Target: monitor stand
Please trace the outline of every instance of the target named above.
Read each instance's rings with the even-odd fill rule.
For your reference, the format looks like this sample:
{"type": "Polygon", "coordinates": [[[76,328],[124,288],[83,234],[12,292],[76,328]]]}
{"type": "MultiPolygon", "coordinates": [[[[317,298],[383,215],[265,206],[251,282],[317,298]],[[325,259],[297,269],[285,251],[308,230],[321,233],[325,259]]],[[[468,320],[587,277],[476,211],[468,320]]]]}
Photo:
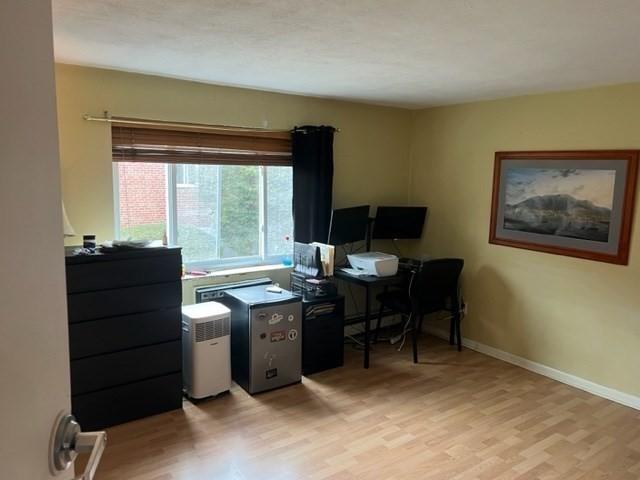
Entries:
{"type": "Polygon", "coordinates": [[[366,236],[365,243],[366,241],[366,249],[365,247],[366,252],[370,252],[371,250],[372,231],[373,231],[372,227],[375,220],[375,218],[371,217],[370,217],[368,222],[366,236]]]}

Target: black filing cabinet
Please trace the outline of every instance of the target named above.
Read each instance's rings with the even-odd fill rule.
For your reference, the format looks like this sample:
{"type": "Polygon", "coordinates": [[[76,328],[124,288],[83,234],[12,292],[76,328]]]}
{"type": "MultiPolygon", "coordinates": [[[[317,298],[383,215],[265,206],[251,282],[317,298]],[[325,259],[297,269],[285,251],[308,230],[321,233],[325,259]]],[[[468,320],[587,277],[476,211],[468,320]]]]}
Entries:
{"type": "Polygon", "coordinates": [[[344,361],[344,297],[340,295],[308,299],[304,299],[302,303],[303,316],[302,327],[302,372],[304,376],[342,366],[344,361]]]}
{"type": "Polygon", "coordinates": [[[181,305],[182,299],[181,276],[182,264],[180,248],[154,248],[74,257],[67,248],[66,269],[71,377],[72,410],[85,431],[100,429],[124,422],[182,407],[181,344],[181,305]]]}

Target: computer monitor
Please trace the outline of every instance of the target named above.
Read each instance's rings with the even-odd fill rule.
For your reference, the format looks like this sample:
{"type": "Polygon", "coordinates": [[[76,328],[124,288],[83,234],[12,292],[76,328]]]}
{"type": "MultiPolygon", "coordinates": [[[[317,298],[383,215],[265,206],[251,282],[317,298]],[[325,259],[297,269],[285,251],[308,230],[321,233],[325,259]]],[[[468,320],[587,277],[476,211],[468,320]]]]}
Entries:
{"type": "Polygon", "coordinates": [[[373,239],[417,239],[421,237],[427,211],[427,207],[399,207],[381,206],[377,208],[372,235],[373,239]]]}
{"type": "Polygon", "coordinates": [[[364,205],[355,207],[336,209],[332,211],[328,242],[331,245],[342,245],[365,240],[367,235],[370,205],[364,205]]]}

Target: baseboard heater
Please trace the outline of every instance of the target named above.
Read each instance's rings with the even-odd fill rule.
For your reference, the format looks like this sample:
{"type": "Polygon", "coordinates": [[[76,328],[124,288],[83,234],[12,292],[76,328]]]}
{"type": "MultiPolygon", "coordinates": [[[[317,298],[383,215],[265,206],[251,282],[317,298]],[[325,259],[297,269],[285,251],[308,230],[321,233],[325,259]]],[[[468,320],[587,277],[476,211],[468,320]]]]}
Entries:
{"type": "Polygon", "coordinates": [[[224,292],[231,289],[244,287],[264,285],[270,285],[274,282],[268,277],[263,277],[263,278],[234,282],[223,283],[198,287],[194,288],[195,296],[195,302],[200,303],[218,300],[219,299],[224,296],[224,292]]]}

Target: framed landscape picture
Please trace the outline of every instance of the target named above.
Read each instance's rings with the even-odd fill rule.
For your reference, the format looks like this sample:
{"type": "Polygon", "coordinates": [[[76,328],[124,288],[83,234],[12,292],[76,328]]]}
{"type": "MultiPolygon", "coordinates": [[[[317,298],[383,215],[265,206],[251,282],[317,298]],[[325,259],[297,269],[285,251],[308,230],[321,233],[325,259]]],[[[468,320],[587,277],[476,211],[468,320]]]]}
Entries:
{"type": "Polygon", "coordinates": [[[609,151],[548,151],[496,152],[495,158],[491,221],[489,243],[626,265],[628,260],[638,163],[638,150],[613,150],[609,151]]]}

